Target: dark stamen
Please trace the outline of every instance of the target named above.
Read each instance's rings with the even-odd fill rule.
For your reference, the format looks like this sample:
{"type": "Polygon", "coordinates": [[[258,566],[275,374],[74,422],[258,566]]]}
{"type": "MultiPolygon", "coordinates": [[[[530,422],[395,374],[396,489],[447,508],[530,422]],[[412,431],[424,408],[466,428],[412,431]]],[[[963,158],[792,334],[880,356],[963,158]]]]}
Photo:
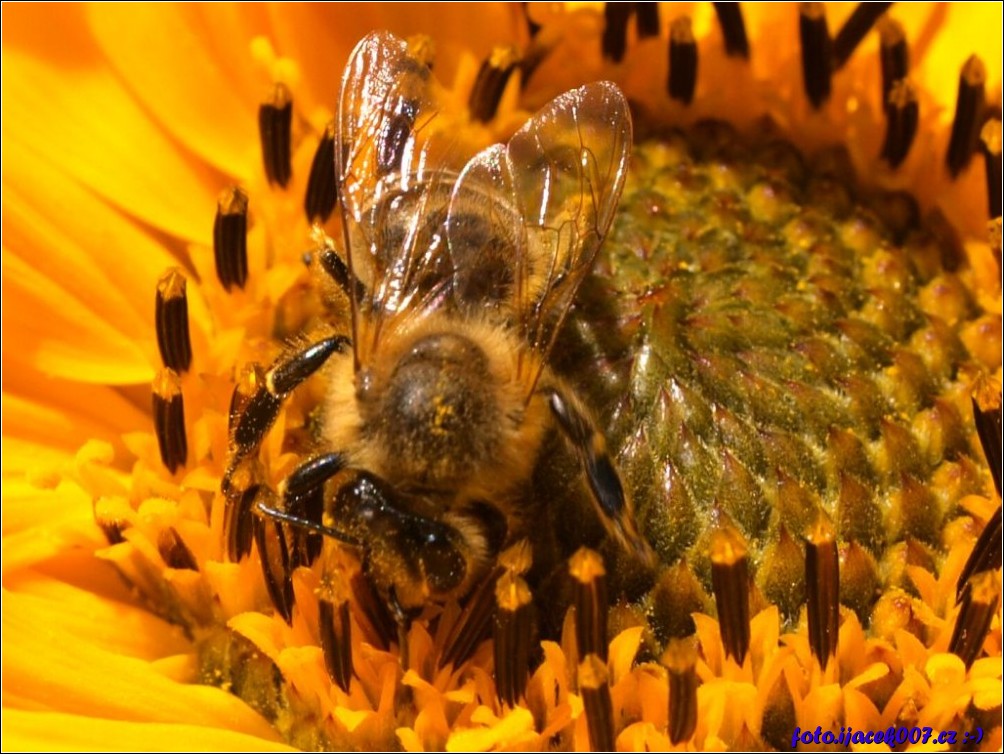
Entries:
{"type": "Polygon", "coordinates": [[[496,685],[499,700],[513,707],[523,695],[528,677],[532,622],[531,612],[532,608],[530,589],[522,578],[508,570],[497,582],[495,593],[497,607],[494,628],[494,650],[496,685]]]}
{"type": "Polygon", "coordinates": [[[229,562],[239,562],[250,553],[253,535],[253,506],[261,489],[251,466],[243,465],[227,478],[227,487],[224,491],[226,498],[223,527],[224,539],[229,562]]]}
{"type": "Polygon", "coordinates": [[[1002,547],[1002,509],[999,505],[985,526],[975,544],[973,550],[964,567],[957,582],[957,601],[961,601],[966,588],[975,574],[991,571],[1000,567],[1002,547]]]}
{"type": "Polygon", "coordinates": [[[980,132],[985,114],[985,92],[986,70],[981,60],[974,55],[969,58],[964,65],[960,74],[957,102],[947,156],[947,163],[951,174],[954,178],[967,166],[978,145],[980,132]]]}
{"type": "Polygon", "coordinates": [[[259,106],[259,130],[264,168],[269,184],[285,188],[291,177],[291,142],[292,102],[290,93],[286,86],[280,83],[275,85],[271,99],[259,106]]]}
{"type": "Polygon", "coordinates": [[[892,4],[891,2],[863,2],[858,5],[838,32],[833,41],[833,66],[835,70],[841,68],[872,27],[892,4]]]}
{"type": "Polygon", "coordinates": [[[824,670],[830,659],[836,655],[839,624],[839,561],[837,547],[832,528],[825,519],[820,519],[807,538],[806,553],[806,584],[810,648],[824,670]]]}
{"type": "Polygon", "coordinates": [[[984,572],[973,577],[963,592],[960,609],[949,645],[949,650],[959,656],[965,662],[967,669],[980,656],[983,644],[996,612],[1000,597],[996,574],[992,572],[984,572]]]}
{"type": "Polygon", "coordinates": [[[363,573],[355,573],[351,579],[350,586],[355,605],[358,609],[356,613],[356,617],[367,636],[367,641],[377,648],[386,651],[397,638],[397,626],[385,602],[377,596],[368,578],[363,573]]]}
{"type": "Polygon", "coordinates": [[[187,459],[187,442],[185,426],[184,405],[179,378],[176,372],[168,367],[159,372],[153,383],[153,407],[154,423],[162,461],[165,467],[173,474],[177,469],[185,464],[187,459]]]}
{"type": "Polygon", "coordinates": [[[800,15],[799,19],[802,67],[805,91],[813,107],[818,109],[830,96],[831,86],[831,63],[832,59],[831,44],[824,7],[821,2],[800,3],[800,15]]]}
{"type": "Polygon", "coordinates": [[[895,168],[901,164],[908,154],[917,130],[919,120],[917,99],[914,87],[906,80],[897,82],[893,87],[886,107],[887,121],[887,128],[885,140],[882,148],[881,157],[887,161],[895,168]]]}
{"type": "Polygon", "coordinates": [[[588,732],[591,751],[615,751],[615,732],[613,710],[606,664],[596,654],[588,654],[578,666],[578,684],[587,720],[588,732]]]}
{"type": "Polygon", "coordinates": [[[883,18],[878,25],[880,37],[880,59],[882,75],[882,101],[884,107],[888,107],[889,99],[894,83],[907,77],[909,63],[909,53],[903,28],[898,22],[888,18],[883,18]]]}
{"type": "MultiPolygon", "coordinates": [[[[1001,492],[1002,443],[1002,401],[998,386],[993,380],[984,378],[977,383],[972,400],[976,429],[999,496],[1001,492]]],[[[957,601],[961,600],[968,584],[975,574],[1000,568],[1002,541],[1002,509],[999,505],[979,536],[971,554],[964,566],[957,582],[957,601]]]]}
{"type": "Polygon", "coordinates": [[[736,531],[720,529],[714,533],[711,548],[712,574],[712,585],[716,603],[722,642],[727,655],[741,665],[746,655],[750,641],[749,584],[747,548],[736,531]]]}
{"type": "Polygon", "coordinates": [[[569,570],[572,577],[574,594],[576,638],[580,657],[595,653],[603,662],[607,661],[607,624],[608,602],[606,576],[602,558],[597,552],[584,547],[574,554],[569,562],[569,570]]]}
{"type": "Polygon", "coordinates": [[[983,125],[980,136],[980,146],[984,157],[987,188],[988,210],[990,218],[1000,218],[1002,214],[1002,123],[1000,118],[995,116],[988,119],[983,125]]]}
{"type": "Polygon", "coordinates": [[[304,207],[308,220],[312,223],[323,223],[327,221],[334,209],[337,199],[337,187],[334,162],[335,126],[333,122],[327,125],[312,162],[306,191],[304,207]]]}
{"type": "Polygon", "coordinates": [[[698,61],[697,56],[697,47],[693,34],[690,18],[683,15],[672,22],[670,30],[669,74],[668,91],[671,98],[689,104],[693,99],[696,82],[698,61]]]}
{"type": "Polygon", "coordinates": [[[351,647],[351,626],[348,600],[343,600],[336,606],[324,598],[318,600],[319,618],[319,636],[326,667],[330,676],[344,692],[348,693],[353,670],[351,647]]]}
{"type": "Polygon", "coordinates": [[[485,123],[491,120],[495,115],[507,83],[521,61],[518,51],[512,47],[496,47],[487,59],[482,63],[468,100],[468,108],[471,116],[474,120],[485,123]]]}
{"type": "Polygon", "coordinates": [[[190,549],[173,527],[169,527],[160,531],[158,538],[158,550],[167,567],[179,570],[185,570],[198,571],[198,565],[194,555],[190,549]]]}
{"type": "Polygon", "coordinates": [[[495,586],[504,569],[498,568],[492,575],[482,580],[475,591],[467,601],[457,622],[451,629],[443,645],[443,650],[439,660],[439,668],[452,664],[456,668],[470,657],[483,639],[487,638],[492,617],[496,606],[495,597],[495,586]]]}
{"type": "Polygon", "coordinates": [[[123,522],[118,520],[106,520],[96,519],[96,522],[101,529],[110,545],[118,544],[126,540],[123,535],[124,528],[123,522]]]}
{"type": "Polygon", "coordinates": [[[637,15],[636,20],[637,35],[639,39],[654,37],[658,37],[660,30],[659,5],[657,2],[637,2],[634,4],[637,15]]]}
{"type": "Polygon", "coordinates": [[[675,745],[688,740],[693,736],[697,723],[697,689],[700,683],[695,670],[697,655],[697,647],[693,638],[674,638],[669,641],[668,646],[661,660],[668,672],[668,716],[667,731],[671,742],[675,745]]]}
{"type": "Polygon", "coordinates": [[[988,378],[983,378],[977,382],[972,401],[975,424],[984,454],[990,468],[998,495],[1001,496],[1002,444],[1002,398],[999,384],[988,378]]]}
{"type": "Polygon", "coordinates": [[[158,281],[156,293],[155,316],[155,326],[160,354],[164,366],[170,368],[179,373],[184,373],[189,369],[192,357],[187,306],[186,280],[180,269],[174,268],[167,271],[158,281]]]}
{"type": "Polygon", "coordinates": [[[291,625],[294,602],[289,555],[282,525],[270,518],[256,514],[253,518],[253,534],[258,550],[267,591],[275,609],[287,623],[291,625]]]}
{"type": "Polygon", "coordinates": [[[741,57],[749,60],[750,51],[740,4],[736,2],[714,2],[713,5],[724,37],[726,54],[730,57],[741,57]]]}
{"type": "Polygon", "coordinates": [[[241,188],[235,186],[224,191],[220,196],[214,224],[214,253],[217,275],[224,288],[228,291],[235,285],[239,288],[243,288],[247,278],[247,249],[246,245],[247,227],[248,197],[241,188]]]}
{"type": "Polygon", "coordinates": [[[623,58],[626,51],[628,22],[633,12],[633,3],[623,2],[606,2],[604,9],[604,27],[602,37],[602,52],[603,56],[615,62],[620,62],[623,58]]]}
{"type": "Polygon", "coordinates": [[[526,22],[529,35],[532,40],[538,33],[542,27],[534,21],[531,15],[528,2],[522,2],[521,5],[526,22]]]}

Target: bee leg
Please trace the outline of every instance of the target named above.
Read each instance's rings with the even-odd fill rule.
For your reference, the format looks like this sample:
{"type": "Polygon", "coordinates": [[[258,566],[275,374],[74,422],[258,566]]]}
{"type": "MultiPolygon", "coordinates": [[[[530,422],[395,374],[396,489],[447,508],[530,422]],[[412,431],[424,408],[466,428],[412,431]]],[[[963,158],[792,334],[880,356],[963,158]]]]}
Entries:
{"type": "Polygon", "coordinates": [[[593,498],[608,529],[621,543],[646,563],[651,563],[654,557],[648,545],[638,532],[635,525],[632,511],[618,474],[607,452],[604,438],[596,429],[586,411],[571,394],[552,387],[545,390],[550,407],[566,437],[576,449],[582,462],[593,498]]]}
{"type": "Polygon", "coordinates": [[[318,599],[319,614],[318,621],[320,642],[325,662],[329,675],[345,693],[349,692],[351,678],[354,673],[351,649],[351,623],[348,599],[343,599],[336,604],[326,599],[318,599]]]}
{"type": "Polygon", "coordinates": [[[372,580],[367,574],[360,571],[353,575],[350,581],[350,589],[358,612],[356,616],[370,644],[386,652],[396,639],[396,623],[385,601],[380,597],[372,580]]]}
{"type": "Polygon", "coordinates": [[[261,443],[266,433],[277,417],[283,401],[290,392],[320,368],[332,354],[343,352],[350,342],[347,337],[339,335],[326,338],[281,358],[266,373],[264,381],[250,397],[234,428],[232,459],[230,465],[231,470],[261,443]]]}
{"type": "MultiPolygon", "coordinates": [[[[283,528],[276,520],[266,516],[254,516],[252,526],[253,536],[258,549],[267,590],[274,607],[287,623],[291,625],[294,602],[292,583],[292,570],[290,566],[289,550],[283,528]]],[[[259,488],[260,495],[263,488],[259,488]]]]}
{"type": "Polygon", "coordinates": [[[225,546],[228,560],[235,563],[240,561],[250,553],[253,539],[253,516],[254,506],[260,492],[260,483],[252,464],[243,464],[223,478],[222,488],[225,498],[223,529],[225,546]]]}
{"type": "Polygon", "coordinates": [[[341,289],[351,301],[354,295],[356,301],[362,300],[365,294],[365,287],[361,281],[353,275],[341,258],[332,248],[325,248],[318,257],[322,268],[328,275],[341,289]]]}
{"type": "MultiPolygon", "coordinates": [[[[259,548],[267,587],[276,609],[290,622],[293,604],[292,581],[293,561],[282,524],[286,524],[294,530],[328,536],[344,544],[358,548],[362,546],[358,539],[343,531],[277,507],[271,502],[275,494],[266,486],[262,485],[253,505],[255,515],[254,538],[259,548]]],[[[317,472],[314,466],[304,472],[304,477],[317,472]]],[[[309,466],[313,462],[306,462],[301,468],[309,466]]]]}
{"type": "MultiPolygon", "coordinates": [[[[324,486],[327,481],[345,467],[345,458],[339,453],[328,453],[310,459],[302,463],[280,484],[279,489],[285,511],[298,517],[314,521],[322,521],[324,502],[324,486]]],[[[293,570],[301,565],[309,565],[319,556],[323,541],[321,535],[315,532],[306,531],[302,527],[290,526],[290,565],[293,570]]]]}
{"type": "MultiPolygon", "coordinates": [[[[351,679],[354,674],[351,647],[352,640],[349,602],[346,589],[333,589],[331,595],[318,599],[318,623],[319,639],[329,676],[344,692],[349,693],[351,679]]],[[[325,483],[345,467],[345,458],[337,453],[328,453],[310,459],[300,464],[279,486],[285,512],[314,521],[321,521],[323,516],[325,483]]],[[[297,525],[289,525],[290,549],[290,570],[302,565],[310,565],[320,553],[324,541],[321,535],[297,525]]]]}
{"type": "MultiPolygon", "coordinates": [[[[335,452],[315,457],[299,465],[280,485],[283,510],[269,504],[269,498],[264,495],[255,503],[256,520],[269,522],[278,534],[278,558],[274,546],[268,561],[263,555],[262,560],[267,587],[277,610],[290,622],[293,604],[292,573],[298,565],[308,565],[319,552],[322,542],[321,535],[327,535],[345,544],[360,547],[358,540],[346,533],[322,523],[325,482],[344,468],[344,458],[335,452]],[[271,565],[277,561],[282,565],[284,576],[281,590],[277,585],[277,568],[271,565]],[[311,554],[311,544],[316,544],[319,551],[311,554]],[[287,533],[289,540],[288,548],[284,537],[287,533]]],[[[319,594],[318,631],[326,667],[332,680],[347,694],[354,673],[351,649],[351,624],[349,613],[348,589],[335,588],[319,594]]],[[[259,540],[259,552],[267,552],[267,540],[259,540]]]]}
{"type": "Polygon", "coordinates": [[[388,592],[388,605],[397,626],[397,639],[399,647],[399,658],[402,669],[408,670],[410,662],[410,656],[408,636],[413,619],[420,610],[412,611],[406,610],[400,603],[395,587],[391,586],[388,592]]]}
{"type": "Polygon", "coordinates": [[[504,568],[499,567],[490,575],[481,581],[464,606],[456,623],[451,629],[444,643],[438,664],[441,669],[451,664],[456,668],[470,658],[481,641],[487,638],[492,624],[496,606],[495,589],[497,581],[506,572],[504,568]]]}

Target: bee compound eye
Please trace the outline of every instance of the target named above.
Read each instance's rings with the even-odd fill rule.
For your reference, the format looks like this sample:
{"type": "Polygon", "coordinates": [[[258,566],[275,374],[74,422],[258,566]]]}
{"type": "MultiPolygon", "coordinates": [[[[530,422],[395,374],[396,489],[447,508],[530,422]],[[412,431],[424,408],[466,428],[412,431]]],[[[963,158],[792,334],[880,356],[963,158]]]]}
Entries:
{"type": "Polygon", "coordinates": [[[429,530],[424,536],[419,557],[427,584],[433,593],[445,594],[457,588],[463,581],[467,572],[465,559],[450,534],[444,531],[429,530]]]}

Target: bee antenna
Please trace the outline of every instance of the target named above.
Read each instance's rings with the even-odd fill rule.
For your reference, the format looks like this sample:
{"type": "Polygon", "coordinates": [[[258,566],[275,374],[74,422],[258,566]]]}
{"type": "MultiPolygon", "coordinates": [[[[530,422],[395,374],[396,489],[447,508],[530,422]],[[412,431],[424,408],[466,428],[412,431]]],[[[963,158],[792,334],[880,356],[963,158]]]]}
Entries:
{"type": "Polygon", "coordinates": [[[330,537],[346,545],[357,548],[362,548],[362,542],[354,537],[334,528],[323,525],[302,517],[274,508],[258,501],[256,506],[258,513],[278,521],[284,522],[302,529],[330,537]]]}

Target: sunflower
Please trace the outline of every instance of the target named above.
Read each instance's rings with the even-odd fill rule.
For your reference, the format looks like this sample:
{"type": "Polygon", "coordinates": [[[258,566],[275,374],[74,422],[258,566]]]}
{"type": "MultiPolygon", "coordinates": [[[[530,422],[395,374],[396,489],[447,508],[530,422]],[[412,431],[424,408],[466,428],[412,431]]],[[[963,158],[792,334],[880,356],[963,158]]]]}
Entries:
{"type": "MultiPolygon", "coordinates": [[[[289,6],[5,6],[3,40],[3,426],[3,747],[24,749],[545,748],[792,747],[809,744],[815,731],[956,730],[961,744],[1001,747],[1000,508],[979,442],[999,469],[1000,297],[1000,6],[946,4],[900,7],[612,4],[364,8],[289,6]],[[228,452],[229,410],[255,392],[262,371],[322,308],[301,258],[325,246],[331,206],[315,164],[331,164],[330,122],[341,70],[355,41],[375,27],[402,35],[445,84],[458,128],[473,145],[501,141],[550,98],[585,81],[615,79],[631,100],[640,142],[596,286],[588,287],[568,350],[556,356],[571,373],[602,373],[602,384],[582,387],[598,405],[646,532],[663,563],[656,576],[638,573],[609,550],[576,552],[570,569],[581,593],[611,592],[609,637],[583,637],[563,611],[539,648],[525,691],[500,703],[487,641],[456,669],[437,663],[457,606],[397,637],[366,598],[355,561],[328,543],[315,564],[283,579],[275,531],[237,532],[220,489],[228,452]],[[793,357],[752,347],[806,317],[793,357]],[[793,280],[766,254],[789,254],[806,268],[793,280]],[[855,315],[820,320],[812,295],[855,315]],[[986,425],[977,434],[968,420],[973,390],[986,425]],[[727,290],[715,270],[743,269],[727,290]],[[828,367],[837,373],[826,386],[808,378],[828,367]],[[982,561],[966,563],[981,531],[982,561]],[[757,362],[752,371],[734,361],[739,350],[757,362]],[[845,415],[828,399],[839,384],[845,415]],[[860,260],[852,276],[840,254],[860,260]]],[[[260,452],[262,480],[275,488],[301,460],[319,395],[312,385],[282,410],[260,452]]]]}

